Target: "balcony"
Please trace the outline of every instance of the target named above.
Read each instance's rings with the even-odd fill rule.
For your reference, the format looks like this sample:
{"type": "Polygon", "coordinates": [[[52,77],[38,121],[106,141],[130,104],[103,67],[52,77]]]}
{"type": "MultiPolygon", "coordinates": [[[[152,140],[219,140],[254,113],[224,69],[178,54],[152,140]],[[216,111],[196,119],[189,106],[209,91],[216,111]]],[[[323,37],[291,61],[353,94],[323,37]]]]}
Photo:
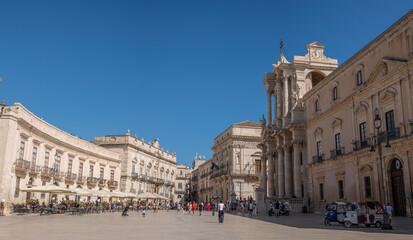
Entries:
{"type": "Polygon", "coordinates": [[[32,164],[28,161],[23,160],[21,159],[17,159],[15,163],[15,171],[17,171],[25,173],[30,169],[30,164],[32,164]]]}
{"type": "Polygon", "coordinates": [[[108,182],[107,180],[108,187],[111,188],[117,188],[118,186],[118,181],[110,180],[108,182]]]}
{"type": "Polygon", "coordinates": [[[41,175],[42,177],[46,177],[48,178],[52,177],[52,169],[47,167],[42,167],[41,171],[41,175]]]}
{"type": "Polygon", "coordinates": [[[366,148],[370,146],[370,140],[368,137],[368,139],[361,141],[357,141],[353,142],[354,146],[353,147],[353,151],[361,150],[362,149],[366,148]]]}
{"type": "Polygon", "coordinates": [[[333,159],[338,157],[339,156],[344,155],[344,147],[342,147],[340,148],[331,150],[330,153],[330,158],[333,159]]]}
{"type": "Polygon", "coordinates": [[[87,180],[87,184],[95,186],[97,183],[97,178],[93,177],[88,177],[87,180]]]}
{"type": "Polygon", "coordinates": [[[33,164],[30,165],[29,174],[36,175],[41,172],[41,167],[37,165],[33,164]]]}
{"type": "Polygon", "coordinates": [[[216,173],[212,174],[211,179],[216,178],[227,175],[228,171],[226,170],[218,170],[216,173]]]}
{"type": "Polygon", "coordinates": [[[70,172],[66,173],[65,177],[65,181],[67,182],[74,183],[74,182],[76,179],[77,175],[72,173],[68,173],[70,172]]]}
{"type": "Polygon", "coordinates": [[[324,154],[322,154],[320,155],[314,156],[312,157],[313,163],[319,163],[324,162],[325,158],[324,160],[324,154]]]}
{"type": "Polygon", "coordinates": [[[380,133],[386,136],[387,138],[387,140],[391,140],[400,138],[400,133],[399,129],[391,129],[391,130],[384,132],[380,133]]]}
{"type": "Polygon", "coordinates": [[[100,187],[105,187],[106,183],[107,180],[102,178],[98,178],[100,179],[97,179],[98,185],[100,187]]]}
{"type": "MultiPolygon", "coordinates": [[[[57,172],[54,173],[54,180],[59,181],[63,180],[63,179],[65,175],[65,173],[57,171],[57,172]]],[[[53,176],[53,171],[52,174],[53,176]]]]}
{"type": "Polygon", "coordinates": [[[174,193],[177,194],[185,194],[185,190],[175,190],[174,193]]]}
{"type": "Polygon", "coordinates": [[[78,185],[79,184],[84,184],[86,182],[87,178],[83,176],[78,176],[76,181],[78,185]]]}
{"type": "Polygon", "coordinates": [[[131,177],[133,180],[137,180],[139,178],[139,174],[135,172],[132,172],[131,177]]]}

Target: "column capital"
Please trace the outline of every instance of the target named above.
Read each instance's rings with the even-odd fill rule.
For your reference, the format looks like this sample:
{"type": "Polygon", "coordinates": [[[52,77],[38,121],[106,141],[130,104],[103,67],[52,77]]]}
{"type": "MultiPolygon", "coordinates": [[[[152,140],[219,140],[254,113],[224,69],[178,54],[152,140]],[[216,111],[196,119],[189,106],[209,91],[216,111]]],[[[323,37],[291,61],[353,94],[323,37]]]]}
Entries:
{"type": "Polygon", "coordinates": [[[304,143],[304,140],[300,140],[297,139],[293,140],[293,142],[292,142],[295,148],[296,147],[301,148],[304,143]]]}
{"type": "Polygon", "coordinates": [[[267,89],[266,94],[267,92],[267,96],[270,96],[274,94],[274,89],[267,89]]]}

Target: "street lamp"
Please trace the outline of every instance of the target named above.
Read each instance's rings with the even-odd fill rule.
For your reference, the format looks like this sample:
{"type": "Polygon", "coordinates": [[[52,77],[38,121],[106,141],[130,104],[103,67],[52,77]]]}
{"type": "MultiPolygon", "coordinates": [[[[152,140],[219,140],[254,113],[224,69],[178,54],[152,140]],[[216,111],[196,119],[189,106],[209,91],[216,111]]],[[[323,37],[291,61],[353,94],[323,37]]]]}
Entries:
{"type": "MultiPolygon", "coordinates": [[[[380,117],[379,115],[379,111],[376,107],[375,111],[374,126],[377,130],[377,145],[379,154],[381,173],[382,196],[383,202],[383,206],[385,206],[386,202],[386,198],[384,180],[384,169],[382,157],[382,151],[381,144],[383,140],[386,140],[386,146],[385,144],[386,149],[391,147],[388,140],[387,135],[388,134],[380,134],[380,130],[382,122],[380,117]]],[[[381,228],[383,230],[390,230],[393,228],[392,227],[389,222],[389,218],[386,207],[385,209],[384,207],[383,212],[384,222],[381,228]]],[[[375,151],[374,146],[372,143],[370,151],[373,152],[375,151]]]]}

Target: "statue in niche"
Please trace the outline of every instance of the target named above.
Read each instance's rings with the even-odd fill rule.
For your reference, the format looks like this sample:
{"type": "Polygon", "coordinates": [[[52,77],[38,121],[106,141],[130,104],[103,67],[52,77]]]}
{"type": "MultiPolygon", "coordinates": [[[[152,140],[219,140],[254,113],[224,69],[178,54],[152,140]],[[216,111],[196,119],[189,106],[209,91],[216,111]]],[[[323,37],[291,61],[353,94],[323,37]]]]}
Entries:
{"type": "Polygon", "coordinates": [[[260,119],[262,131],[261,132],[261,140],[265,139],[266,131],[266,120],[264,114],[262,114],[262,119],[260,119]]]}

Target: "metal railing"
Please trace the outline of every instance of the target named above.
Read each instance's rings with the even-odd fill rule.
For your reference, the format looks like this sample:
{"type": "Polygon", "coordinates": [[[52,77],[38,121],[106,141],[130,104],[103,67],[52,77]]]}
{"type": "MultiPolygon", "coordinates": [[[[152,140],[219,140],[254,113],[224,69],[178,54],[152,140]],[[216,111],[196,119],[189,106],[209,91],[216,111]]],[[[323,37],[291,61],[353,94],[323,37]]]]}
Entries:
{"type": "Polygon", "coordinates": [[[41,175],[47,177],[52,177],[52,169],[48,167],[44,167],[46,166],[42,167],[41,171],[41,175]]]}
{"type": "Polygon", "coordinates": [[[84,176],[79,176],[78,178],[77,176],[77,181],[78,183],[82,183],[86,182],[87,178],[84,176]]]}
{"type": "MultiPolygon", "coordinates": [[[[62,180],[64,178],[65,174],[65,173],[57,171],[54,173],[54,179],[57,180],[62,180]]],[[[52,174],[53,176],[53,172],[52,170],[52,174]]]]}
{"type": "Polygon", "coordinates": [[[107,180],[108,187],[117,187],[118,185],[118,181],[113,180],[109,180],[108,182],[107,180]]]}
{"type": "Polygon", "coordinates": [[[39,173],[41,171],[41,167],[37,165],[33,164],[30,164],[30,170],[29,168],[30,173],[35,174],[39,173]]]}
{"type": "Polygon", "coordinates": [[[98,178],[97,181],[99,186],[100,185],[101,186],[105,185],[107,180],[102,178],[98,178]]]}
{"type": "Polygon", "coordinates": [[[30,169],[31,162],[21,159],[16,159],[15,165],[16,169],[18,169],[26,171],[30,169]]]}
{"type": "Polygon", "coordinates": [[[370,146],[370,138],[368,138],[362,141],[357,141],[353,142],[353,151],[361,150],[362,149],[366,148],[370,146]]]}
{"type": "Polygon", "coordinates": [[[320,154],[322,155],[317,155],[312,157],[313,163],[317,163],[325,161],[324,160],[324,154],[320,154]]]}
{"type": "Polygon", "coordinates": [[[67,181],[74,182],[76,179],[77,175],[72,173],[68,173],[70,172],[66,173],[65,180],[67,181]]]}
{"type": "Polygon", "coordinates": [[[399,129],[396,128],[389,131],[383,132],[380,134],[384,134],[387,139],[390,140],[396,139],[400,138],[400,133],[399,129]]]}
{"type": "Polygon", "coordinates": [[[344,155],[344,147],[342,147],[340,148],[334,149],[330,151],[330,158],[333,159],[338,157],[339,156],[344,155]]]}
{"type": "Polygon", "coordinates": [[[87,179],[87,183],[90,184],[96,185],[97,182],[97,178],[93,177],[88,177],[87,179]]]}

